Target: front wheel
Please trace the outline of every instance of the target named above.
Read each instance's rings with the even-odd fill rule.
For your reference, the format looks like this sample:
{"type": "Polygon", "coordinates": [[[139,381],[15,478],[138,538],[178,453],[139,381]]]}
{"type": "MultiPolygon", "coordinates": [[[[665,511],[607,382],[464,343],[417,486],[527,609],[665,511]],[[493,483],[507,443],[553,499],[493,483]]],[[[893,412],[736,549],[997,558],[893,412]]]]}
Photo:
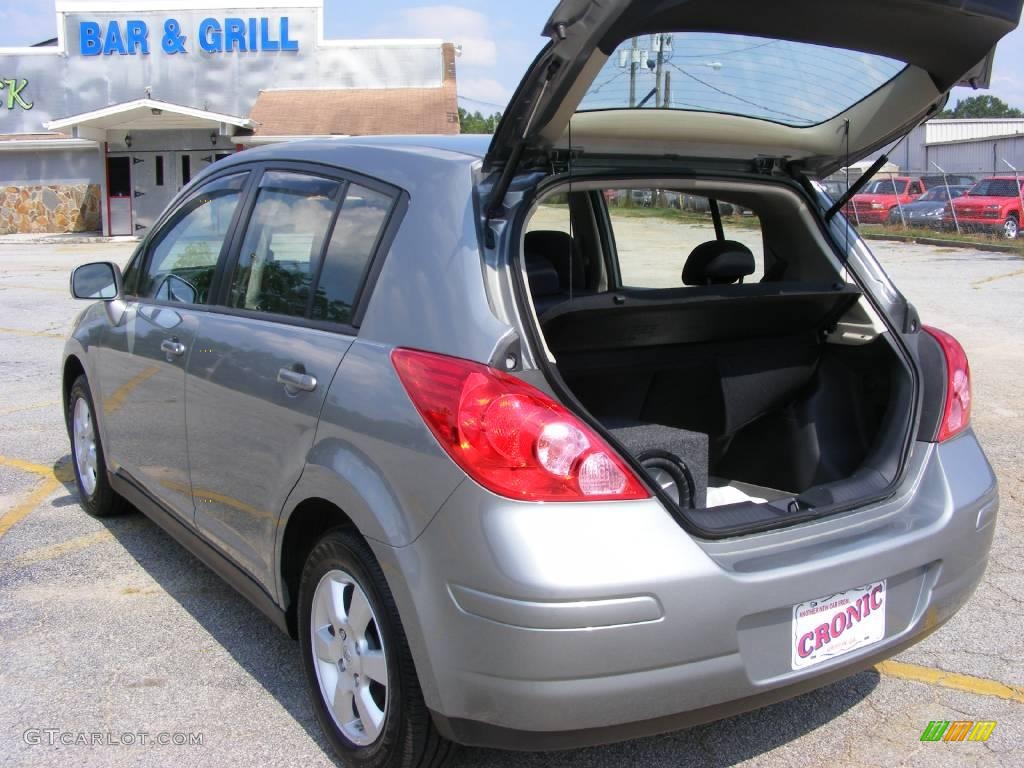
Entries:
{"type": "Polygon", "coordinates": [[[87,378],[83,375],[77,378],[69,391],[67,419],[75,477],[83,509],[90,515],[98,518],[116,515],[128,511],[131,507],[110,486],[101,442],[95,419],[95,410],[87,378]]]}
{"type": "Polygon", "coordinates": [[[348,530],[335,530],[325,535],[309,553],[299,587],[298,622],[302,658],[315,714],[336,753],[349,765],[370,768],[439,768],[452,755],[454,746],[438,734],[424,702],[398,612],[380,566],[364,541],[348,530]]]}
{"type": "Polygon", "coordinates": [[[1015,214],[1010,214],[1003,223],[1003,233],[1006,239],[1016,239],[1019,233],[1019,221],[1015,214]]]}

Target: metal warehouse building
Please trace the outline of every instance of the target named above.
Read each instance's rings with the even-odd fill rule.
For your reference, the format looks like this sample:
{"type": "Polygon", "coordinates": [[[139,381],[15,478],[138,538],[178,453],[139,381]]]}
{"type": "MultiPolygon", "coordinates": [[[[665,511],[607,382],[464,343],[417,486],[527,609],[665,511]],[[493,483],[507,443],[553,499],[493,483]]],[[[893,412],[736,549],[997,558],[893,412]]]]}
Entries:
{"type": "Polygon", "coordinates": [[[970,174],[978,178],[996,174],[1012,174],[1011,165],[1024,173],[1024,119],[966,119],[950,120],[936,119],[914,129],[909,136],[889,152],[889,160],[899,166],[901,173],[916,174],[937,174],[939,167],[949,173],[970,174]]]}
{"type": "Polygon", "coordinates": [[[453,45],[440,40],[337,40],[324,38],[323,0],[57,0],[57,37],[30,48],[0,48],[0,233],[101,230],[110,235],[144,234],[175,193],[206,165],[247,146],[305,136],[459,132],[453,45]]]}

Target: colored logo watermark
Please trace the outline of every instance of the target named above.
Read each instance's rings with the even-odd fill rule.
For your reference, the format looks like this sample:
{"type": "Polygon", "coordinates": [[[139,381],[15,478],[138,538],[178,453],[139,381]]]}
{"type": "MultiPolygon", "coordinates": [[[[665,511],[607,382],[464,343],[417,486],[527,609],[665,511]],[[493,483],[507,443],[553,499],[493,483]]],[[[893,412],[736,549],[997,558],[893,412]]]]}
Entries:
{"type": "Polygon", "coordinates": [[[997,724],[997,721],[930,721],[921,736],[919,741],[928,741],[932,742],[941,741],[953,742],[972,741],[984,742],[988,740],[997,724]]]}

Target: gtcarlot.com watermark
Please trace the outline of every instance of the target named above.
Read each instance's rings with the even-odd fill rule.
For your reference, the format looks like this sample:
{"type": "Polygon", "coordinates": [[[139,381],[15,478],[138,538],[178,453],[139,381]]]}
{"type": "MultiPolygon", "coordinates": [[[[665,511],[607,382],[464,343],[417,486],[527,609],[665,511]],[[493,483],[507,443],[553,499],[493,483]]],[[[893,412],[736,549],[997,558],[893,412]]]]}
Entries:
{"type": "Polygon", "coordinates": [[[121,747],[148,746],[203,746],[205,733],[199,732],[149,732],[145,731],[127,732],[99,731],[70,731],[57,728],[28,728],[23,733],[23,739],[26,744],[32,746],[117,746],[121,747]]]}

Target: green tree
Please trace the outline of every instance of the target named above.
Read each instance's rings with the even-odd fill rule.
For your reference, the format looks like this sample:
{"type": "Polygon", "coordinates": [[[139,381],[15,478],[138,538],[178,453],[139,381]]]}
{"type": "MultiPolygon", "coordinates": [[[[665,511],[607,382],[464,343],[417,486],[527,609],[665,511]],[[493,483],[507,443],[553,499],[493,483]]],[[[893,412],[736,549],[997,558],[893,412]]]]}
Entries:
{"type": "Polygon", "coordinates": [[[482,115],[480,111],[476,111],[472,113],[460,106],[458,110],[461,129],[461,133],[476,134],[489,134],[494,132],[498,123],[501,118],[501,113],[497,112],[487,116],[482,115]]]}
{"type": "Polygon", "coordinates": [[[996,96],[989,95],[980,95],[958,100],[952,109],[948,108],[939,114],[938,118],[953,119],[982,118],[1019,118],[1024,117],[1024,113],[1020,109],[1012,108],[996,96]]]}

